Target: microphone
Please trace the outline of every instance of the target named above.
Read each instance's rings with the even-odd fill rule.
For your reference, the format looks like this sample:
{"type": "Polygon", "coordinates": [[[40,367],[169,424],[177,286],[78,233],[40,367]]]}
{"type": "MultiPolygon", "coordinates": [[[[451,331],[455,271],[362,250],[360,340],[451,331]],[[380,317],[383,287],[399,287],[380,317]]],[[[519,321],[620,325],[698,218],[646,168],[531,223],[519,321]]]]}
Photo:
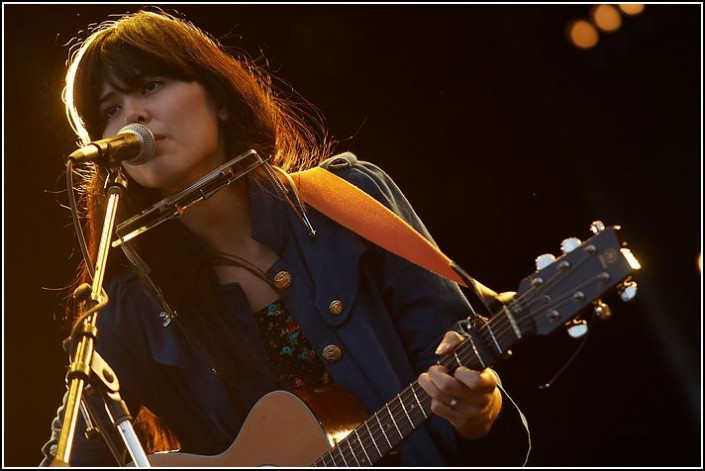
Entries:
{"type": "Polygon", "coordinates": [[[139,124],[129,124],[121,129],[115,136],[95,141],[71,153],[68,157],[76,162],[97,161],[107,161],[114,164],[124,161],[132,165],[140,165],[145,163],[153,157],[155,150],[155,139],[152,133],[146,126],[139,124]]]}

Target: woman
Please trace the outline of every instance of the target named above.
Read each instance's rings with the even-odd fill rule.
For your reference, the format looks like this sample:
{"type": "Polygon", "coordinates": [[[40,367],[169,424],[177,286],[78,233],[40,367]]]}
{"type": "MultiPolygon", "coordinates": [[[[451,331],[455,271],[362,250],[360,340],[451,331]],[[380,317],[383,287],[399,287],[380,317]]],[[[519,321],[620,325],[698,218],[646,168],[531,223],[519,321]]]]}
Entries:
{"type": "MultiPolygon", "coordinates": [[[[129,262],[111,253],[106,287],[110,303],[99,312],[97,350],[119,376],[122,395],[134,415],[139,411],[143,428],[157,430],[152,414],[172,433],[182,451],[203,455],[222,453],[236,438],[248,412],[260,397],[273,390],[341,385],[351,391],[371,415],[415,379],[430,397],[433,416],[399,446],[399,463],[404,466],[436,465],[522,464],[527,440],[517,412],[503,396],[492,370],[475,371],[462,366],[452,373],[436,363],[462,340],[455,323],[467,317],[471,308],[457,285],[381,249],[308,207],[305,214],[317,232],[314,237],[274,182],[272,167],[289,173],[319,164],[376,198],[429,239],[429,234],[397,187],[381,169],[348,153],[328,158],[331,146],[324,133],[310,130],[318,119],[278,97],[266,75],[242,58],[234,58],[197,27],[168,15],[143,11],[99,26],[74,54],[68,70],[65,98],[70,122],[83,142],[115,135],[125,124],[138,123],[148,127],[156,139],[155,157],[143,165],[122,164],[129,183],[121,208],[123,218],[183,189],[218,166],[251,148],[270,162],[185,212],[179,220],[166,223],[134,240],[134,247],[149,267],[149,274],[128,269],[129,262]]],[[[97,246],[106,169],[94,165],[83,173],[91,251],[97,246]]],[[[103,440],[88,440],[77,432],[71,455],[72,465],[108,465],[116,463],[103,440]]],[[[63,414],[60,408],[52,438],[43,449],[49,464],[63,414]]],[[[75,317],[79,307],[71,305],[68,312],[75,317]]],[[[150,450],[166,446],[158,440],[150,450]]],[[[491,299],[496,295],[488,290],[482,294],[491,299]]]]}

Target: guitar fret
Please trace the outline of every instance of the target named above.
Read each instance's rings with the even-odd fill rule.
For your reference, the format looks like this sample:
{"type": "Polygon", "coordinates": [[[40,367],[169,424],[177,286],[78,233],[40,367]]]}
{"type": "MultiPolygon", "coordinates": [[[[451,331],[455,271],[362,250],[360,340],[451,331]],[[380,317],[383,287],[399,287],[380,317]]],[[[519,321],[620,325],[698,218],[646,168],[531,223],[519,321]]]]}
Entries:
{"type": "Polygon", "coordinates": [[[365,423],[368,433],[372,441],[372,442],[375,447],[380,458],[384,455],[383,454],[377,445],[376,440],[370,429],[369,424],[369,420],[365,421],[365,423]]]}
{"type": "Polygon", "coordinates": [[[496,337],[495,336],[493,331],[490,326],[491,321],[485,323],[484,326],[489,333],[490,336],[496,348],[497,348],[498,354],[502,354],[504,352],[503,351],[496,337]]]}
{"type": "Polygon", "coordinates": [[[468,337],[468,339],[474,352],[476,357],[482,366],[484,370],[487,366],[483,360],[476,346],[472,337],[472,333],[470,333],[468,337]]]}
{"type": "Polygon", "coordinates": [[[375,413],[375,416],[379,425],[380,429],[382,432],[384,437],[388,444],[390,449],[392,448],[392,445],[388,437],[380,420],[378,413],[375,413]]]}
{"type": "Polygon", "coordinates": [[[453,354],[455,358],[455,360],[457,364],[456,368],[464,365],[463,364],[463,363],[458,356],[457,349],[453,351],[453,354]]]}
{"type": "Polygon", "coordinates": [[[387,403],[386,406],[390,418],[396,429],[398,433],[400,438],[404,437],[400,430],[395,419],[394,418],[389,407],[389,403],[387,403]]]}
{"type": "Polygon", "coordinates": [[[407,411],[412,430],[421,423],[422,423],[424,419],[423,415],[424,415],[423,411],[419,411],[419,406],[417,401],[415,397],[415,393],[413,390],[413,384],[408,387],[401,393],[404,399],[407,411]]]}
{"type": "Polygon", "coordinates": [[[517,339],[521,339],[522,337],[521,332],[517,323],[510,311],[505,305],[502,309],[502,310],[505,314],[510,322],[511,326],[514,331],[517,338],[517,339]]]}
{"type": "Polygon", "coordinates": [[[403,401],[401,398],[400,394],[398,394],[397,397],[398,397],[403,410],[405,414],[411,425],[412,429],[414,428],[414,424],[410,417],[403,401]]]}
{"type": "Polygon", "coordinates": [[[502,348],[503,353],[510,346],[515,343],[516,337],[511,327],[508,319],[503,315],[498,315],[490,321],[497,320],[495,332],[498,332],[498,342],[502,348]]]}
{"type": "Polygon", "coordinates": [[[366,448],[362,442],[358,433],[357,429],[355,429],[354,432],[357,438],[357,440],[361,448],[367,459],[367,465],[371,466],[373,464],[366,450],[366,448]]]}
{"type": "Polygon", "coordinates": [[[357,464],[358,467],[360,467],[360,463],[357,458],[356,454],[353,449],[352,446],[351,439],[350,441],[347,437],[345,440],[345,442],[347,442],[349,448],[352,455],[352,456],[357,464]]]}
{"type": "Polygon", "coordinates": [[[335,460],[333,459],[332,450],[331,450],[327,452],[321,457],[321,459],[323,462],[324,467],[328,467],[327,463],[326,462],[326,456],[330,457],[333,464],[335,464],[335,460]]]}
{"type": "Polygon", "coordinates": [[[425,419],[429,418],[428,417],[418,397],[414,388],[415,384],[412,384],[411,390],[417,403],[418,404],[420,409],[423,414],[425,419]]]}
{"type": "Polygon", "coordinates": [[[336,446],[336,448],[338,451],[342,459],[345,466],[347,467],[349,466],[343,454],[342,447],[338,446],[336,446]]]}

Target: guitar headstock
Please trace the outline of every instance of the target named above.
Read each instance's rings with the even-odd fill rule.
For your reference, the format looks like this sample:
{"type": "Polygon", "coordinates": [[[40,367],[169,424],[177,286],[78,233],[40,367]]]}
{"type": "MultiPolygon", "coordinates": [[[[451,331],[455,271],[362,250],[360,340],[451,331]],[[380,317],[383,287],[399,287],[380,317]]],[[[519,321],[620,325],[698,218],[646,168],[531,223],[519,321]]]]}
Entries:
{"type": "Polygon", "coordinates": [[[640,268],[638,261],[619,237],[619,226],[605,228],[601,222],[594,222],[591,228],[594,234],[583,243],[576,238],[564,239],[562,246],[564,254],[557,258],[547,255],[537,257],[538,270],[521,281],[517,295],[515,308],[521,309],[523,320],[531,320],[531,326],[527,323],[520,327],[523,332],[539,335],[548,335],[572,320],[591,305],[604,314],[608,308],[600,301],[600,297],[621,283],[622,299],[626,301],[635,295],[636,284],[628,279],[632,272],[640,268]]]}

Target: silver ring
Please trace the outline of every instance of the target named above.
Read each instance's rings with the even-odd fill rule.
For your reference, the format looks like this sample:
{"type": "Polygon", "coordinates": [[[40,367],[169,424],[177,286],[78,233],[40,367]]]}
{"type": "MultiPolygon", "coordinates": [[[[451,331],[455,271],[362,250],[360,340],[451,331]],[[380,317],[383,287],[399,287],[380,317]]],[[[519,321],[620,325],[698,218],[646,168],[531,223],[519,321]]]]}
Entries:
{"type": "Polygon", "coordinates": [[[458,402],[456,398],[454,397],[452,397],[450,401],[449,406],[452,410],[453,409],[457,406],[458,402]]]}

